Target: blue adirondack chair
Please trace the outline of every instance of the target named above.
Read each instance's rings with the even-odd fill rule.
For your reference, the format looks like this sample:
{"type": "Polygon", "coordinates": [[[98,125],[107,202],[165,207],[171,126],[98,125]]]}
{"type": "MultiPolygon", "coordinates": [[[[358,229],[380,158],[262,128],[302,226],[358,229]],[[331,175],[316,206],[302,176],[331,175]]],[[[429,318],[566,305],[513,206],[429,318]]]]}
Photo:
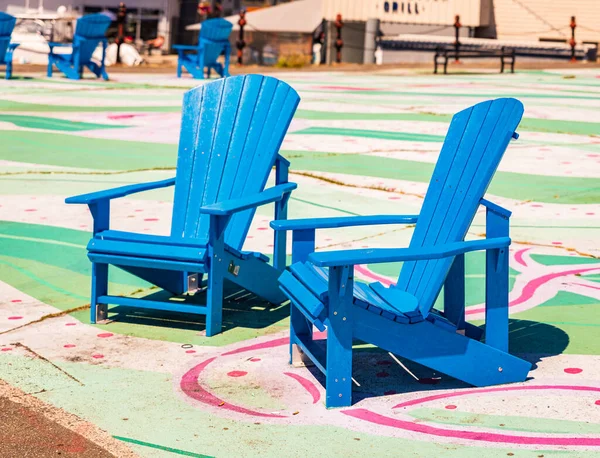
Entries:
{"type": "Polygon", "coordinates": [[[10,79],[12,75],[12,65],[13,51],[20,45],[17,43],[11,43],[10,41],[12,32],[16,22],[16,18],[3,12],[0,12],[0,65],[6,65],[5,74],[5,78],[10,79]]]}
{"type": "Polygon", "coordinates": [[[108,16],[99,13],[83,16],[77,20],[74,36],[72,44],[59,43],[53,42],[48,43],[50,48],[50,52],[48,56],[47,76],[52,77],[54,65],[68,78],[76,80],[82,78],[84,67],[86,67],[99,78],[100,76],[105,80],[109,79],[108,75],[105,69],[105,62],[106,48],[108,44],[106,36],[106,31],[112,21],[108,16]],[[100,43],[103,49],[101,62],[99,64],[92,60],[92,55],[100,43]],[[55,53],[53,49],[59,47],[72,47],[72,52],[68,54],[55,53]]]}
{"type": "Polygon", "coordinates": [[[210,78],[212,68],[222,77],[229,77],[229,65],[231,49],[229,39],[233,24],[225,19],[218,18],[207,20],[202,22],[199,36],[198,45],[194,46],[188,45],[175,45],[172,47],[178,51],[177,78],[181,77],[183,67],[196,79],[204,79],[204,70],[206,67],[207,78],[210,78]],[[217,61],[218,57],[224,53],[225,62],[224,65],[217,61]]]}
{"type": "Polygon", "coordinates": [[[288,182],[288,162],[278,152],[299,101],[299,96],[289,85],[274,78],[257,75],[247,75],[218,80],[188,91],[184,99],[176,178],[134,185],[67,198],[65,203],[88,204],[94,219],[93,236],[88,245],[88,256],[92,263],[91,323],[107,318],[108,304],[206,315],[206,333],[209,337],[222,331],[223,280],[228,280],[275,304],[287,300],[279,289],[277,280],[285,266],[285,238],[278,233],[275,238],[274,262],[272,267],[263,253],[241,251],[257,206],[275,202],[275,218],[286,218],[289,195],[297,184],[288,182]],[[139,192],[175,185],[171,236],[157,236],[109,230],[110,200],[139,192]],[[204,273],[208,275],[207,306],[185,304],[180,301],[160,301],[108,295],[108,264],[119,267],[174,294],[181,294],[195,291],[201,283],[204,273]],[[264,190],[270,171],[276,165],[276,186],[264,190]]]}
{"type": "Polygon", "coordinates": [[[508,353],[508,281],[509,211],[482,198],[512,137],[517,138],[516,130],[523,113],[523,105],[515,99],[499,99],[478,104],[455,115],[452,120],[425,198],[420,215],[386,215],[279,221],[270,224],[277,231],[293,231],[293,264],[280,276],[280,286],[291,302],[291,342],[292,362],[307,356],[326,376],[326,406],[331,407],[351,406],[352,348],[353,339],[366,342],[476,386],[523,381],[531,368],[531,364],[508,353]],[[415,223],[416,227],[409,248],[367,249],[314,253],[315,229],[355,226],[415,223]],[[486,250],[486,320],[485,343],[481,342],[482,330],[465,321],[464,253],[486,250]],[[367,284],[354,282],[354,265],[403,262],[397,285],[387,288],[379,283],[367,284]],[[487,239],[470,241],[464,239],[479,205],[487,207],[487,239]],[[312,337],[313,325],[322,331],[327,328],[326,348],[312,337]],[[437,311],[432,308],[444,285],[444,311],[437,311]]]}

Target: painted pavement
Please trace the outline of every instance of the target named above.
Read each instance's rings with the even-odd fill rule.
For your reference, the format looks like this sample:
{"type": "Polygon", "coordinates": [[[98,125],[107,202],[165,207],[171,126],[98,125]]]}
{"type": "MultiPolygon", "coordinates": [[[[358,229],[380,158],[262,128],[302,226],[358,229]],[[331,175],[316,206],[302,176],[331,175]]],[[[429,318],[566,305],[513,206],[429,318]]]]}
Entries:
{"type": "MultiPolygon", "coordinates": [[[[526,383],[477,390],[406,360],[401,367],[390,354],[365,345],[355,347],[353,407],[326,411],[321,376],[312,369],[288,366],[288,308],[266,304],[250,296],[231,294],[225,306],[225,333],[207,340],[202,317],[118,308],[108,325],[89,325],[89,281],[91,266],[84,253],[93,221],[86,207],[64,205],[66,196],[132,183],[167,178],[174,174],[182,93],[196,82],[157,75],[116,75],[110,83],[29,77],[0,83],[0,378],[22,390],[99,426],[144,457],[191,456],[486,456],[600,456],[600,106],[600,72],[571,70],[436,77],[406,72],[372,74],[344,73],[278,73],[298,90],[303,99],[281,151],[292,163],[292,179],[300,184],[290,202],[290,217],[358,215],[384,213],[418,214],[451,114],[484,99],[505,96],[519,97],[526,107],[518,141],[512,143],[488,192],[488,198],[512,210],[510,350],[536,364],[526,383]]],[[[113,228],[167,235],[172,207],[172,190],[162,189],[115,201],[111,211],[113,228]]],[[[318,232],[318,249],[406,246],[411,236],[411,227],[364,227],[318,232]]],[[[480,325],[484,314],[484,254],[467,254],[467,319],[480,325]]],[[[272,252],[271,207],[262,207],[253,222],[245,248],[272,252]]],[[[110,286],[114,294],[154,294],[150,286],[122,272],[113,271],[110,286]]],[[[358,267],[361,280],[393,283],[399,264],[358,267]]],[[[468,237],[477,238],[486,233],[482,211],[476,217],[468,237]]]]}

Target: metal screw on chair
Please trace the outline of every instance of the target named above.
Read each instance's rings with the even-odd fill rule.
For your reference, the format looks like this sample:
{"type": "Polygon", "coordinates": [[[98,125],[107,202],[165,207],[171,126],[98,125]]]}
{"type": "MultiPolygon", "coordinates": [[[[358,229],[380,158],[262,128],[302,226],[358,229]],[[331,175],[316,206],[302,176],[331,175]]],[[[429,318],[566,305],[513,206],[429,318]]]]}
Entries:
{"type": "Polygon", "coordinates": [[[502,366],[501,368],[500,366],[498,369],[499,372],[502,372],[503,370],[502,366]]]}
{"type": "Polygon", "coordinates": [[[342,396],[341,392],[339,395],[340,399],[342,396]]]}
{"type": "Polygon", "coordinates": [[[336,311],[334,311],[334,315],[337,315],[339,313],[336,311]]]}
{"type": "Polygon", "coordinates": [[[343,321],[346,321],[346,317],[343,317],[343,321]]]}

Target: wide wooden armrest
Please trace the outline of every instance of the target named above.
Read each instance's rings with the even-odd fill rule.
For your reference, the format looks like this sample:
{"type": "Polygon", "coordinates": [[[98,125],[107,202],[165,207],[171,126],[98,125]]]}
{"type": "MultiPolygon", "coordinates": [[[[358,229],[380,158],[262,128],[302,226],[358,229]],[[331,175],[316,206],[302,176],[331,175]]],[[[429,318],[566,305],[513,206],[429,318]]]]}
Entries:
{"type": "Polygon", "coordinates": [[[304,230],[315,229],[340,228],[346,227],[378,225],[401,224],[410,224],[417,223],[418,215],[373,215],[371,216],[358,216],[342,217],[320,218],[313,218],[289,220],[280,220],[272,221],[269,225],[276,231],[304,230]]]}
{"type": "Polygon", "coordinates": [[[70,197],[64,200],[66,204],[90,204],[101,201],[110,200],[145,191],[162,188],[174,185],[175,181],[175,177],[163,180],[124,186],[70,197]]]}
{"type": "Polygon", "coordinates": [[[277,202],[283,199],[285,195],[290,193],[297,188],[297,183],[286,183],[275,186],[264,191],[250,196],[245,196],[237,199],[233,199],[205,206],[200,209],[200,214],[209,214],[219,216],[229,216],[238,212],[270,203],[277,202]]]}

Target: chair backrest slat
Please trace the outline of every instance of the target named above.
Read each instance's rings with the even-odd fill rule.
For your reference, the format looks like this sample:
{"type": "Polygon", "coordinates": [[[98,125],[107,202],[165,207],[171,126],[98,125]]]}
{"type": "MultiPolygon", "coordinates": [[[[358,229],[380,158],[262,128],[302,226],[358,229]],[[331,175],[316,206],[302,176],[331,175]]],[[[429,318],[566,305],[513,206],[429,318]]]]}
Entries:
{"type": "MultiPolygon", "coordinates": [[[[411,247],[431,246],[460,241],[464,239],[474,217],[481,199],[485,193],[514,132],[520,122],[523,112],[523,106],[518,100],[506,98],[480,103],[455,115],[452,120],[426,195],[416,228],[410,243],[411,247]]],[[[453,258],[439,260],[427,260],[404,263],[396,286],[416,296],[419,301],[419,310],[425,317],[429,313],[439,293],[452,262],[453,258]]]]}
{"type": "MultiPolygon", "coordinates": [[[[172,229],[172,236],[192,239],[207,240],[209,217],[198,212],[202,206],[259,192],[263,190],[290,122],[299,101],[297,93],[287,84],[274,78],[257,75],[247,75],[222,79],[196,88],[185,94],[177,168],[172,229]]],[[[246,211],[233,217],[226,235],[226,242],[235,249],[241,249],[247,234],[254,212],[246,211]]]]}

